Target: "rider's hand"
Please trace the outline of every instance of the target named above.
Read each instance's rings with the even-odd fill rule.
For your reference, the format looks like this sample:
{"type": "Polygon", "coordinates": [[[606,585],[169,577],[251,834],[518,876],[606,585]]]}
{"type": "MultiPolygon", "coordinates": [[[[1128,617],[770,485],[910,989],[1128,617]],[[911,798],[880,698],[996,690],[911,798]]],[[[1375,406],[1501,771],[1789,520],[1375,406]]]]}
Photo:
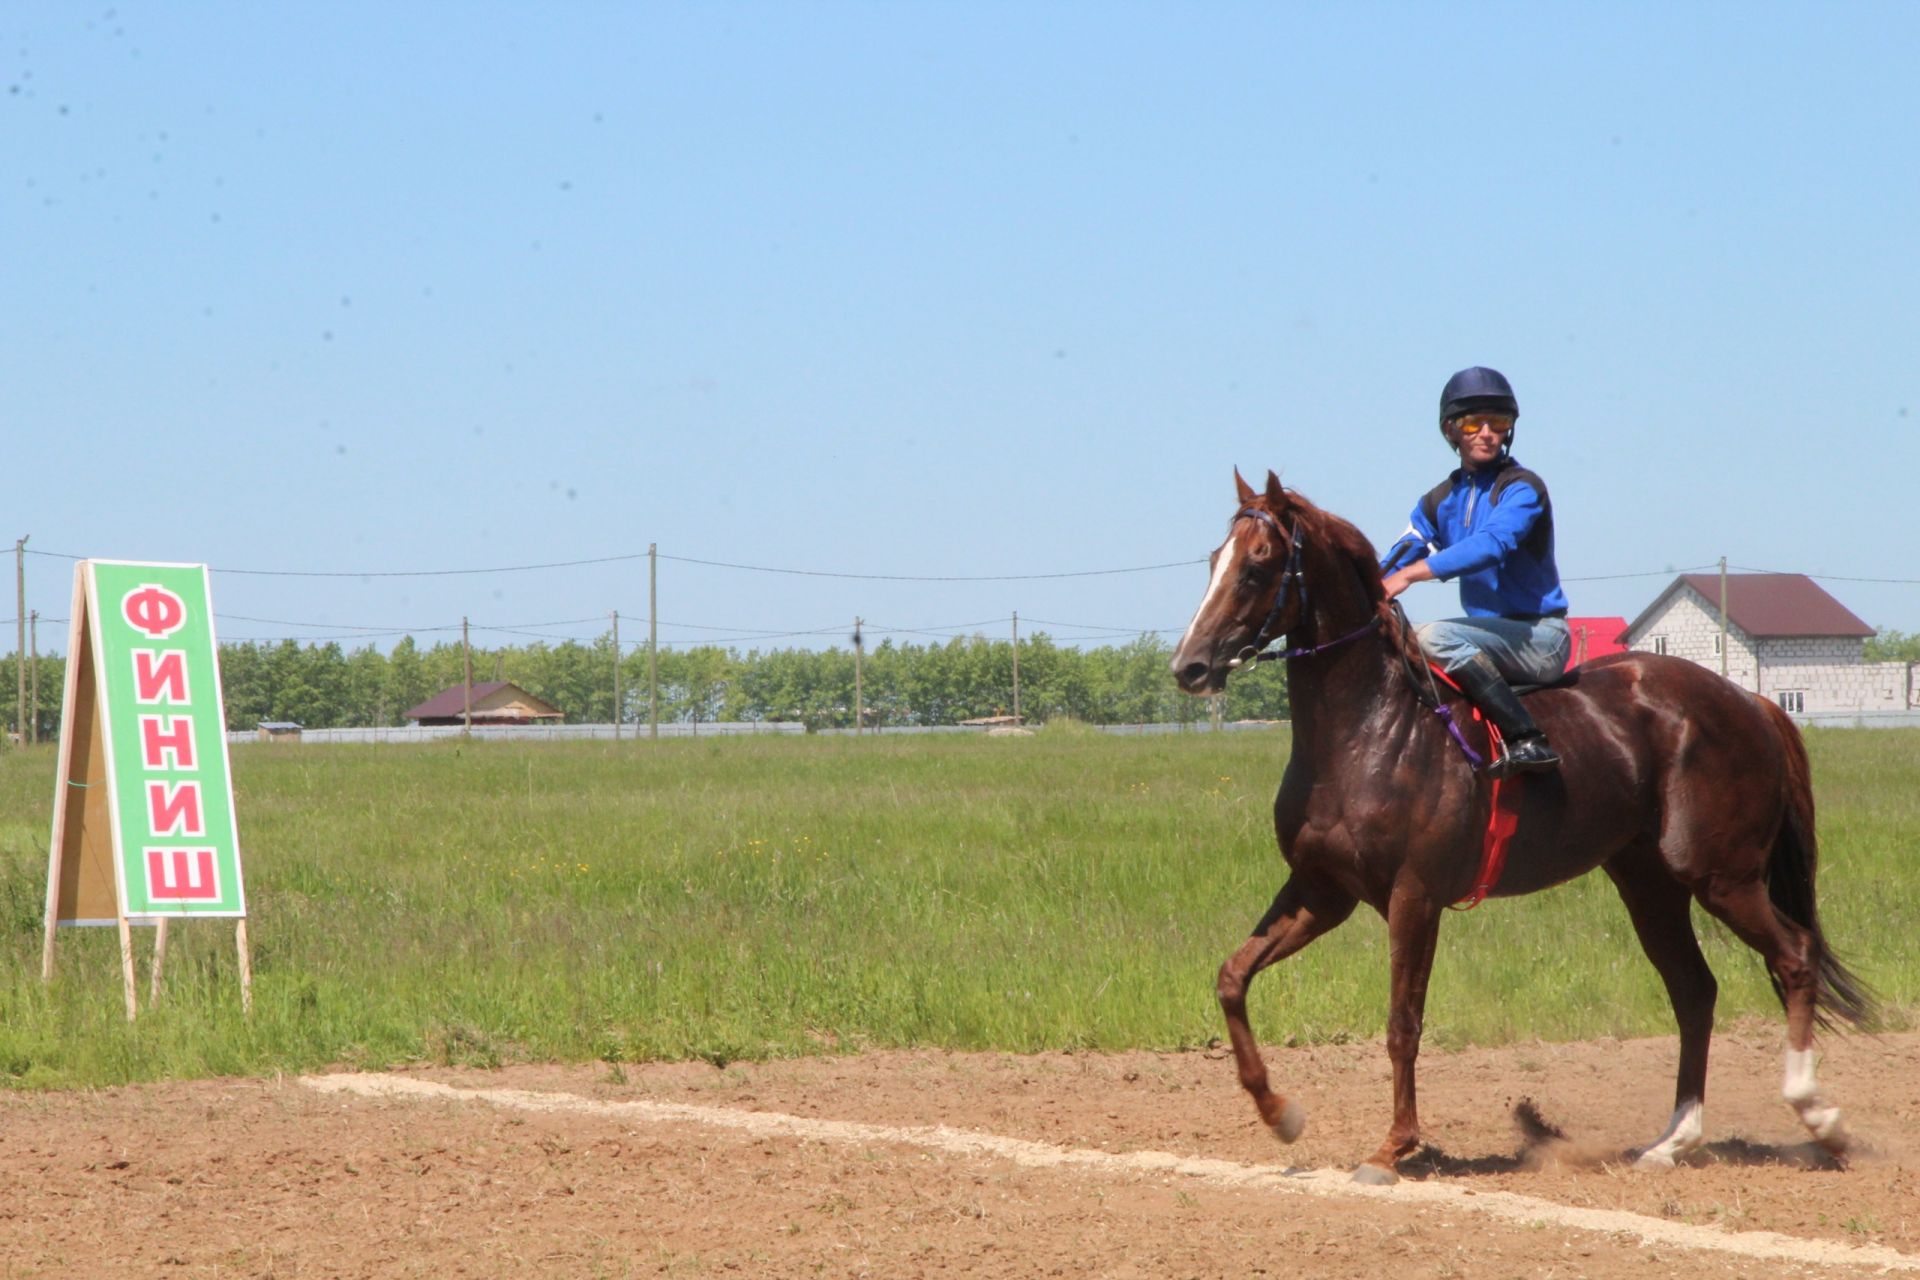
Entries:
{"type": "Polygon", "coordinates": [[[1434,580],[1435,575],[1424,559],[1391,572],[1383,581],[1386,599],[1391,600],[1403,592],[1415,582],[1434,580]]]}

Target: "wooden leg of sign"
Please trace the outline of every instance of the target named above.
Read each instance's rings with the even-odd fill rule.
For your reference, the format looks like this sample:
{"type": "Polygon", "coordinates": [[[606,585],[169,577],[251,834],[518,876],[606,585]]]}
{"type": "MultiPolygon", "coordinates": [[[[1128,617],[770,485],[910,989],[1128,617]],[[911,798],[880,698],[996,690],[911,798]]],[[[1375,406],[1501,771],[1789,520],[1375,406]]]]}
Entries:
{"type": "Polygon", "coordinates": [[[54,970],[55,941],[57,926],[55,911],[49,909],[45,923],[45,934],[43,948],[43,966],[42,973],[43,983],[51,983],[54,970]]]}
{"type": "Polygon", "coordinates": [[[250,1017],[252,1004],[252,979],[247,934],[246,921],[243,917],[236,920],[236,938],[241,986],[243,1014],[250,1017]]]}
{"type": "Polygon", "coordinates": [[[131,1022],[136,1019],[137,1012],[135,960],[132,947],[130,925],[126,915],[120,914],[118,921],[127,1019],[131,1022]]]}
{"type": "Polygon", "coordinates": [[[158,1001],[168,940],[168,918],[162,916],[157,923],[153,958],[151,968],[149,1001],[150,1005],[158,1001]]]}

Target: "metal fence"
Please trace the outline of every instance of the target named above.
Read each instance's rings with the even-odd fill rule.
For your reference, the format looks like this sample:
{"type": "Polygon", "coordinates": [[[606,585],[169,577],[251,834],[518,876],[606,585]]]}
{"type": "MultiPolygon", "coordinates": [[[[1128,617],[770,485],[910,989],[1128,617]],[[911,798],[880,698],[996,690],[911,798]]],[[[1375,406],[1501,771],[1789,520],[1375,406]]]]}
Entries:
{"type": "MultiPolygon", "coordinates": [[[[460,738],[461,726],[338,728],[303,730],[280,741],[307,744],[382,745],[420,743],[460,738]]],[[[615,741],[615,725],[595,724],[507,726],[474,726],[471,739],[489,741],[615,741]]],[[[675,739],[807,734],[806,726],[798,722],[672,722],[659,725],[659,737],[675,739]]],[[[1142,723],[1081,726],[1104,734],[1131,735],[1210,732],[1212,726],[1202,721],[1193,723],[1142,723]]],[[[985,734],[979,727],[949,726],[892,726],[863,730],[867,737],[937,734],[985,734]]],[[[1270,729],[1287,723],[1276,721],[1226,722],[1219,727],[1227,731],[1270,729]]],[[[264,741],[257,731],[229,731],[226,736],[229,744],[242,745],[264,741]]],[[[621,725],[619,740],[644,741],[650,736],[647,726],[621,725]]],[[[816,729],[817,736],[853,736],[852,728],[816,729]]]]}
{"type": "MultiPolygon", "coordinates": [[[[409,744],[460,738],[460,726],[303,729],[293,740],[305,744],[409,744]]],[[[495,741],[614,741],[614,724],[590,724],[509,726],[476,726],[470,731],[472,739],[495,741]]],[[[660,723],[658,737],[675,739],[808,734],[802,722],[761,722],[660,723]]],[[[1802,728],[1920,728],[1920,711],[1840,712],[1798,714],[1792,717],[1802,728]]],[[[1081,726],[1101,733],[1126,736],[1210,732],[1214,728],[1206,721],[1187,723],[1137,723],[1081,726]]],[[[946,725],[938,726],[888,726],[863,730],[866,736],[984,733],[979,727],[946,725]]],[[[1239,721],[1220,724],[1223,731],[1248,731],[1286,727],[1287,721],[1239,721]]],[[[648,739],[648,726],[622,725],[618,737],[626,742],[648,739]]],[[[227,741],[238,746],[262,741],[257,731],[228,731],[227,741]]],[[[853,736],[852,728],[815,729],[817,736],[853,736]]]]}
{"type": "Polygon", "coordinates": [[[1790,717],[1802,728],[1920,728],[1920,710],[1878,712],[1827,712],[1794,714],[1790,717]]]}
{"type": "MultiPolygon", "coordinates": [[[[461,738],[461,725],[313,729],[289,736],[301,744],[410,744],[461,738]]],[[[607,723],[510,726],[474,726],[470,732],[471,739],[495,741],[614,741],[617,726],[607,723]]],[[[805,726],[797,722],[676,722],[659,724],[659,738],[686,738],[805,734],[805,726]]],[[[620,725],[618,736],[623,741],[649,738],[648,726],[620,725]]],[[[227,742],[238,745],[263,741],[257,731],[228,731],[227,742]]]]}

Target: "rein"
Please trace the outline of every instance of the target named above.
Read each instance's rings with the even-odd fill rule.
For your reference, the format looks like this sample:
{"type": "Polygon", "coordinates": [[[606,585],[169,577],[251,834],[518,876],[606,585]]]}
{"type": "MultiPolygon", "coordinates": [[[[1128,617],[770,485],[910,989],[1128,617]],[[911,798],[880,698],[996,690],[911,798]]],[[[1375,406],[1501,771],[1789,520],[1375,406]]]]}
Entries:
{"type": "MultiPolygon", "coordinates": [[[[1416,699],[1443,722],[1449,734],[1474,771],[1481,771],[1488,762],[1468,742],[1453,715],[1452,708],[1443,701],[1439,694],[1437,681],[1443,680],[1456,692],[1462,692],[1457,684],[1430,662],[1422,663],[1417,666],[1404,645],[1398,646],[1401,661],[1416,699]]],[[[1395,599],[1391,606],[1403,629],[1411,630],[1411,623],[1399,601],[1395,599]]]]}
{"type": "MultiPolygon", "coordinates": [[[[1308,590],[1301,561],[1306,531],[1298,520],[1290,534],[1270,511],[1248,505],[1237,512],[1230,524],[1246,517],[1264,523],[1277,536],[1288,541],[1291,547],[1274,603],[1252,642],[1227,664],[1230,670],[1252,663],[1297,658],[1309,658],[1360,639],[1382,624],[1385,614],[1375,613],[1365,624],[1343,636],[1321,644],[1274,650],[1269,648],[1280,635],[1277,627],[1297,584],[1302,618],[1307,612],[1308,590]]],[[[1416,667],[1404,644],[1396,646],[1416,699],[1441,720],[1451,738],[1475,772],[1483,770],[1488,760],[1471,746],[1454,717],[1452,710],[1440,696],[1436,677],[1460,693],[1459,687],[1429,662],[1416,667]]],[[[1390,606],[1403,631],[1411,631],[1411,623],[1397,599],[1390,606]]]]}
{"type": "MultiPolygon", "coordinates": [[[[1503,802],[1503,786],[1510,783],[1517,788],[1517,779],[1488,778],[1488,825],[1483,837],[1481,862],[1473,885],[1467,896],[1449,906],[1454,910],[1472,910],[1484,900],[1498,884],[1505,865],[1508,847],[1518,828],[1517,801],[1503,802]]],[[[1424,687],[1404,644],[1399,652],[1416,699],[1438,716],[1473,770],[1483,772],[1486,762],[1467,741],[1447,704],[1439,697],[1438,682],[1443,682],[1457,693],[1463,693],[1458,684],[1432,662],[1424,662],[1424,687]]],[[[1490,754],[1501,750],[1501,739],[1497,728],[1490,720],[1486,721],[1490,754]]],[[[1392,606],[1403,628],[1411,625],[1397,599],[1392,606]]],[[[1477,709],[1473,718],[1483,719],[1477,709]]]]}
{"type": "MultiPolygon", "coordinates": [[[[1306,617],[1308,590],[1301,563],[1306,531],[1297,520],[1291,536],[1270,512],[1250,506],[1239,511],[1233,519],[1252,518],[1265,523],[1277,536],[1290,539],[1290,551],[1274,604],[1251,644],[1228,664],[1230,670],[1252,662],[1311,657],[1359,639],[1382,624],[1386,612],[1376,612],[1364,625],[1345,635],[1322,644],[1269,651],[1269,647],[1278,636],[1277,627],[1297,583],[1302,618],[1306,617]]],[[[1441,719],[1450,737],[1475,772],[1483,772],[1488,762],[1468,741],[1438,689],[1442,680],[1457,693],[1463,690],[1430,661],[1416,665],[1405,640],[1412,627],[1398,599],[1389,605],[1401,629],[1400,642],[1395,645],[1416,700],[1441,719]]],[[[1517,828],[1518,814],[1514,804],[1502,805],[1502,779],[1489,778],[1489,819],[1482,846],[1482,858],[1472,889],[1452,908],[1471,911],[1496,887],[1504,867],[1508,845],[1517,828]]],[[[1498,731],[1488,720],[1489,754],[1498,751],[1498,731]]]]}
{"type": "Polygon", "coordinates": [[[1296,583],[1299,589],[1301,615],[1305,616],[1308,599],[1307,586],[1302,566],[1302,549],[1305,539],[1305,529],[1297,522],[1290,536],[1272,514],[1260,508],[1248,506],[1238,512],[1233,519],[1254,518],[1268,525],[1275,534],[1290,541],[1290,550],[1274,603],[1253,641],[1227,664],[1230,670],[1249,663],[1311,657],[1359,639],[1380,624],[1382,615],[1376,614],[1363,626],[1342,637],[1319,645],[1294,647],[1270,652],[1271,644],[1280,637],[1278,622],[1285,610],[1296,583]]]}

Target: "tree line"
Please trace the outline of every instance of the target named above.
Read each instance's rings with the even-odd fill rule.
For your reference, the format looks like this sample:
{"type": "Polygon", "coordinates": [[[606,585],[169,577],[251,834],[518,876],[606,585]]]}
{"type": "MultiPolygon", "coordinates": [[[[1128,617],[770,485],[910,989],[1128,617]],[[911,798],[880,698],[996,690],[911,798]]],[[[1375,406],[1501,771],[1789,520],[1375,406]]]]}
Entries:
{"type": "MultiPolygon", "coordinates": [[[[221,681],[228,729],[247,730],[264,721],[290,721],[308,728],[394,726],[408,723],[405,712],[464,680],[465,655],[458,642],[421,647],[409,636],[384,653],[371,646],[349,651],[337,643],[239,642],[220,645],[221,681]]],[[[658,652],[658,715],[663,722],[795,721],[814,729],[854,726],[856,656],[852,648],[748,650],[702,646],[658,652]]],[[[1169,671],[1172,644],[1154,634],[1099,648],[1063,647],[1042,631],[1019,641],[1019,708],[1028,722],[1068,718],[1099,724],[1201,721],[1211,713],[1206,702],[1177,692],[1169,671]]],[[[1012,641],[976,635],[928,644],[883,642],[860,655],[860,699],[869,727],[945,725],[1014,710],[1012,641]]],[[[615,657],[610,634],[589,641],[471,649],[474,681],[510,681],[564,712],[568,723],[606,723],[615,718],[615,657]]],[[[1236,675],[1223,698],[1226,719],[1279,719],[1289,714],[1283,664],[1269,663],[1236,675]]],[[[618,662],[619,716],[624,723],[645,724],[649,716],[649,653],[624,647],[618,662]]],[[[58,735],[64,662],[56,656],[39,659],[38,733],[43,741],[58,735]]],[[[12,703],[16,668],[12,656],[0,660],[0,698],[12,703]]]]}
{"type": "MultiPolygon", "coordinates": [[[[309,728],[404,725],[406,711],[463,680],[464,658],[459,643],[440,642],[423,649],[409,636],[384,654],[371,646],[348,651],[336,643],[242,642],[221,644],[222,683],[228,729],[250,730],[263,720],[290,721],[309,728]]],[[[851,648],[750,650],[705,646],[660,651],[657,664],[661,721],[799,721],[814,729],[853,726],[855,657],[851,648]]],[[[1177,693],[1168,672],[1171,644],[1153,634],[1097,649],[1061,647],[1044,632],[1020,639],[1020,711],[1029,722],[1068,717],[1090,723],[1195,722],[1209,716],[1207,703],[1177,693]]],[[[941,725],[1012,711],[1012,642],[975,635],[934,644],[884,642],[864,653],[860,680],[868,725],[941,725]]],[[[590,641],[472,649],[475,681],[508,680],[561,709],[569,722],[609,722],[614,716],[614,665],[611,635],[590,641]]],[[[1280,719],[1289,714],[1282,664],[1270,663],[1235,675],[1223,698],[1225,719],[1280,719]]],[[[39,659],[37,726],[41,741],[57,736],[63,695],[64,659],[45,655],[39,659]]],[[[644,647],[620,659],[621,717],[626,724],[648,719],[648,660],[644,647]]],[[[1884,629],[1865,643],[1864,661],[1920,662],[1920,634],[1884,629]]],[[[0,694],[9,728],[15,725],[16,658],[0,656],[0,694]]]]}

